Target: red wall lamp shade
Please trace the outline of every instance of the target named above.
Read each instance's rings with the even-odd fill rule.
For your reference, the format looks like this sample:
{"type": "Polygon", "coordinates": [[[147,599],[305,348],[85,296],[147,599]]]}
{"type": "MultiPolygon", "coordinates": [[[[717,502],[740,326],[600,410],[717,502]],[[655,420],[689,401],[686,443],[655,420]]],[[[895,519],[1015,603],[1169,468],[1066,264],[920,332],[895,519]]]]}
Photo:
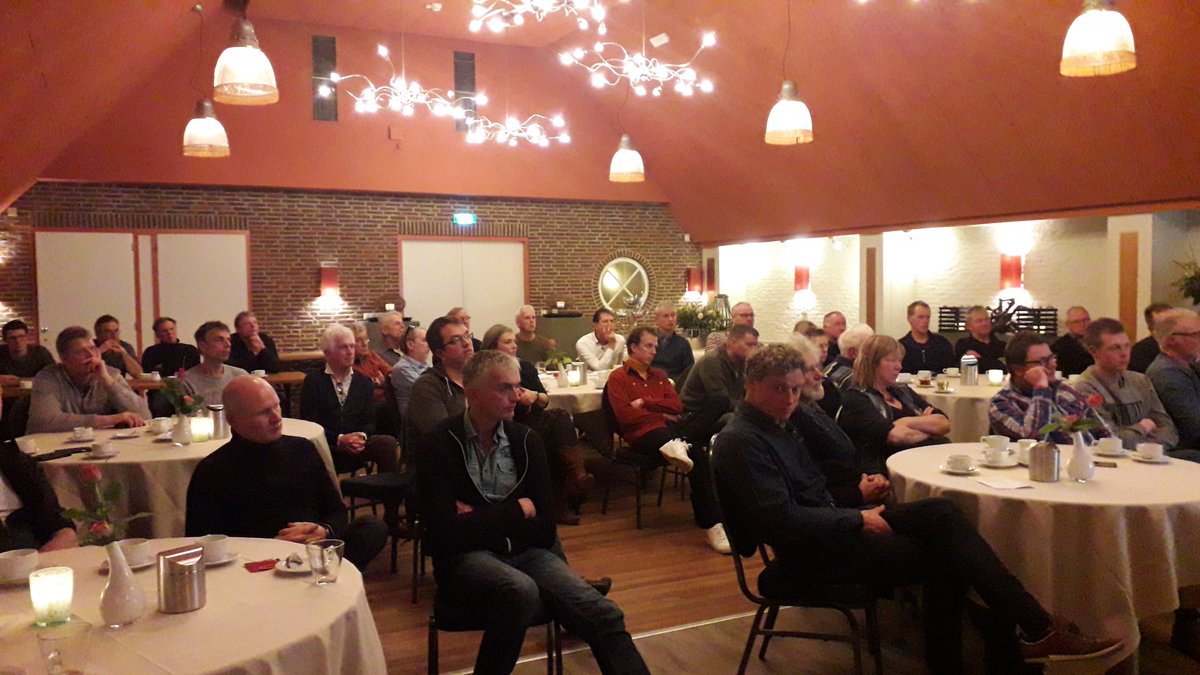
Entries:
{"type": "Polygon", "coordinates": [[[1000,274],[1000,279],[1001,289],[1018,288],[1023,288],[1023,260],[1021,256],[1017,256],[1001,255],[1000,274]]]}
{"type": "Polygon", "coordinates": [[[806,266],[795,266],[794,283],[794,290],[798,292],[808,290],[810,289],[810,268],[806,266]]]}

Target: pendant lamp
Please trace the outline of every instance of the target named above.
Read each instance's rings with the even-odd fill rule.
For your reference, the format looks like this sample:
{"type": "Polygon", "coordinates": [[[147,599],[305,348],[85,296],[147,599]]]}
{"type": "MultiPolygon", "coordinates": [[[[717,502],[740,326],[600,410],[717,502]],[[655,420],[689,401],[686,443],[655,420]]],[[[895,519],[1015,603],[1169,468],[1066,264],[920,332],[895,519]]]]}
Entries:
{"type": "Polygon", "coordinates": [[[183,145],[183,155],[193,157],[227,157],[230,153],[229,144],[226,132],[220,121],[215,118],[213,100],[205,98],[197,102],[194,116],[187,125],[184,132],[183,145]]]}
{"type": "Polygon", "coordinates": [[[264,105],[278,102],[278,93],[275,76],[269,60],[260,48],[251,22],[243,18],[235,23],[232,44],[224,50],[217,62],[214,73],[214,98],[217,102],[234,105],[264,105]]]}
{"type": "Polygon", "coordinates": [[[785,145],[813,142],[813,123],[808,107],[796,96],[795,83],[790,80],[784,80],[779,98],[769,113],[764,139],[767,144],[785,145]]]}
{"type": "Polygon", "coordinates": [[[641,155],[633,148],[630,136],[622,133],[618,150],[614,154],[610,164],[609,181],[614,182],[641,182],[645,181],[644,165],[641,155]]]}
{"type": "Polygon", "coordinates": [[[1136,58],[1133,35],[1129,23],[1119,12],[1109,9],[1099,0],[1088,0],[1084,12],[1076,18],[1069,28],[1064,41],[1060,71],[1063,76],[1074,77],[1085,77],[1117,74],[1136,68],[1136,58]]]}

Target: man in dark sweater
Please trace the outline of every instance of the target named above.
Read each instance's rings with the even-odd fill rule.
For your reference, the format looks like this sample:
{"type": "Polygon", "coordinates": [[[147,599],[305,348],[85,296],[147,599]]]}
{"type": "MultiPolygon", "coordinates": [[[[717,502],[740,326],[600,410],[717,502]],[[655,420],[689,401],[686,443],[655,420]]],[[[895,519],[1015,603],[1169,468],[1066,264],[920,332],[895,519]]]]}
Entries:
{"type": "Polygon", "coordinates": [[[922,370],[929,370],[935,374],[940,373],[947,368],[957,366],[958,362],[952,344],[945,337],[930,331],[931,307],[923,301],[917,300],[907,306],[907,318],[911,331],[898,340],[905,349],[902,368],[903,372],[914,374],[922,370]]]}
{"type": "Polygon", "coordinates": [[[398,464],[398,443],[394,437],[384,434],[375,435],[377,417],[374,399],[374,386],[370,378],[353,370],[356,347],[354,335],[350,329],[340,324],[333,324],[326,328],[320,339],[320,344],[327,363],[323,370],[309,372],[302,388],[300,418],[322,425],[332,453],[336,470],[340,473],[352,471],[362,467],[368,460],[374,462],[379,472],[395,472],[398,464]]]}
{"type": "Polygon", "coordinates": [[[1094,359],[1082,342],[1085,333],[1091,321],[1089,312],[1081,306],[1073,306],[1066,311],[1066,324],[1067,332],[1061,336],[1051,345],[1051,349],[1057,358],[1058,369],[1066,376],[1081,374],[1094,363],[1094,359]]]}
{"type": "Polygon", "coordinates": [[[306,439],[282,435],[282,417],[277,393],[263,379],[243,375],[229,383],[223,395],[233,438],[200,462],[192,475],[187,494],[186,535],[191,537],[214,533],[244,537],[275,538],[302,544],[335,537],[344,541],[346,558],[362,571],[386,543],[388,529],[381,521],[368,517],[349,523],[345,506],[316,447],[306,439]]]}
{"type": "Polygon", "coordinates": [[[442,421],[415,445],[417,476],[427,552],[433,557],[439,595],[443,601],[461,606],[486,625],[473,672],[480,674],[512,672],[528,627],[537,619],[551,617],[590,645],[602,673],[649,673],[625,627],[621,610],[575,574],[563,559],[550,550],[556,541],[546,460],[540,440],[530,429],[511,421],[521,392],[518,363],[514,358],[494,349],[475,354],[464,369],[464,387],[469,405],[465,412],[442,421]]]}
{"type": "Polygon", "coordinates": [[[158,317],[153,324],[153,329],[157,342],[146,349],[142,356],[142,365],[145,372],[159,372],[163,377],[175,375],[181,370],[186,370],[200,364],[200,355],[196,346],[181,342],[178,338],[176,321],[170,317],[158,317]]]}
{"type": "MultiPolygon", "coordinates": [[[[36,548],[42,551],[48,551],[78,546],[74,523],[63,516],[61,507],[51,486],[35,460],[21,451],[12,440],[0,443],[0,552],[24,548],[36,548]]],[[[0,397],[0,416],[3,412],[3,399],[0,397]]]]}
{"type": "Polygon", "coordinates": [[[976,305],[967,310],[966,325],[969,335],[959,339],[955,345],[955,357],[960,360],[965,354],[971,354],[978,359],[978,372],[982,374],[994,369],[1007,371],[1004,361],[1006,344],[993,334],[991,317],[986,307],[976,305]]]}
{"type": "Polygon", "coordinates": [[[259,331],[258,320],[252,312],[242,311],[236,315],[234,323],[235,334],[232,341],[230,355],[227,363],[251,373],[256,370],[263,370],[267,373],[276,373],[282,370],[276,345],[269,335],[259,331]]]}
{"type": "Polygon", "coordinates": [[[1172,309],[1171,305],[1161,302],[1155,302],[1147,306],[1144,311],[1144,319],[1147,326],[1148,335],[1133,346],[1130,357],[1129,370],[1144,374],[1160,352],[1160,347],[1154,336],[1155,318],[1172,309]]]}
{"type": "Polygon", "coordinates": [[[672,381],[678,384],[681,378],[686,376],[693,366],[695,361],[690,342],[676,332],[677,318],[677,311],[673,302],[663,302],[658,305],[655,312],[656,333],[659,341],[657,351],[652,366],[662,369],[672,381]]]}
{"type": "MultiPolygon", "coordinates": [[[[31,344],[34,338],[29,333],[27,325],[18,318],[4,324],[2,331],[4,342],[0,347],[0,376],[14,376],[9,379],[34,377],[44,368],[55,363],[52,355],[46,347],[38,344],[31,344]]],[[[5,377],[0,377],[0,381],[4,381],[5,377]]]]}

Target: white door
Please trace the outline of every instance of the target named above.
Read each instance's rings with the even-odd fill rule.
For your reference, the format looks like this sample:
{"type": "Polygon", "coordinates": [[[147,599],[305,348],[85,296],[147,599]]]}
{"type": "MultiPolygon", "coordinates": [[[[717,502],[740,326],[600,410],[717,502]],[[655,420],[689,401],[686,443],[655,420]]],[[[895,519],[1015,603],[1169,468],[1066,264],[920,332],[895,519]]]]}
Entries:
{"type": "MultiPolygon", "coordinates": [[[[160,232],[155,235],[157,272],[154,313],[161,316],[170,316],[176,320],[179,338],[182,342],[194,344],[194,331],[205,321],[220,320],[231,326],[235,315],[249,307],[249,291],[248,232],[231,232],[175,233],[160,232]]],[[[148,325],[153,322],[154,316],[148,315],[145,321],[148,325]]]]}
{"type": "Polygon", "coordinates": [[[405,313],[425,326],[454,306],[464,306],[472,317],[472,330],[478,338],[492,325],[499,323],[513,327],[516,310],[526,302],[526,244],[523,240],[421,239],[401,239],[401,274],[403,294],[407,304],[405,313]]]}
{"type": "Polygon", "coordinates": [[[96,318],[104,314],[112,314],[121,322],[123,340],[137,343],[136,271],[133,251],[134,239],[132,233],[100,233],[35,231],[38,320],[43,333],[41,341],[53,351],[57,334],[66,326],[81,325],[91,331],[96,318]]]}

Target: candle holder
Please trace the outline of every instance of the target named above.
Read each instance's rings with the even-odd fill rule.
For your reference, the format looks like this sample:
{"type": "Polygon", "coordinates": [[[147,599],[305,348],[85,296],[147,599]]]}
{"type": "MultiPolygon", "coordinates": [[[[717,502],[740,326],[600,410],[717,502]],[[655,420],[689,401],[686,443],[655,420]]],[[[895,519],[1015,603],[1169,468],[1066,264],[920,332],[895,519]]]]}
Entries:
{"type": "Polygon", "coordinates": [[[212,418],[206,415],[198,415],[190,418],[190,423],[192,434],[192,440],[195,442],[203,442],[212,439],[214,426],[212,418]]]}
{"type": "Polygon", "coordinates": [[[35,618],[35,624],[40,627],[56,625],[67,622],[70,618],[73,594],[73,570],[69,567],[51,567],[32,572],[29,577],[30,595],[35,618]]]}
{"type": "Polygon", "coordinates": [[[565,367],[569,386],[579,386],[586,383],[587,373],[587,367],[581,360],[567,364],[565,367]]]}
{"type": "Polygon", "coordinates": [[[987,371],[988,383],[992,386],[1002,386],[1004,379],[1004,371],[999,369],[992,369],[987,371]]]}

